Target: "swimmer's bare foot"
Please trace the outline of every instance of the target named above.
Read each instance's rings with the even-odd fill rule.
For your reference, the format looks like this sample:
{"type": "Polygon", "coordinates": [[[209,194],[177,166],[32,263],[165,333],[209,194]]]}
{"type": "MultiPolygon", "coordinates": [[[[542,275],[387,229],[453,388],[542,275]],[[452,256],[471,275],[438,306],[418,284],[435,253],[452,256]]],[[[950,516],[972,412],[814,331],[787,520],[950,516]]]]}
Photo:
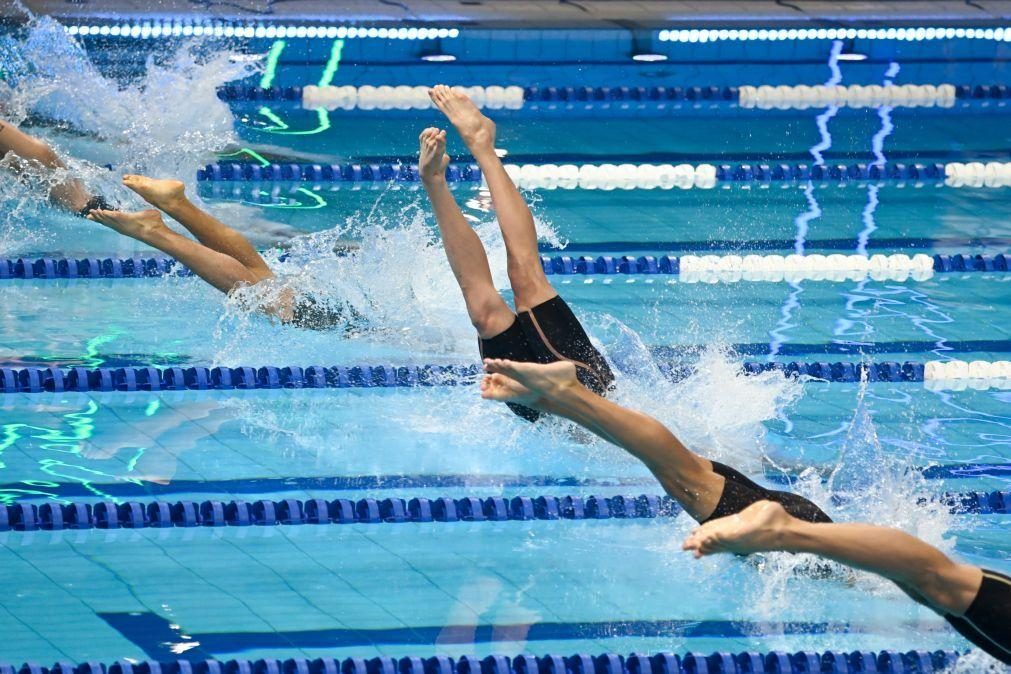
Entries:
{"type": "Polygon", "coordinates": [[[493,121],[484,115],[480,111],[467,95],[444,85],[437,85],[429,90],[429,96],[438,109],[443,112],[456,129],[475,157],[483,152],[494,152],[496,127],[493,121]]]}
{"type": "Polygon", "coordinates": [[[160,212],[152,209],[134,212],[129,212],[94,209],[88,214],[87,219],[103,224],[124,235],[143,241],[147,241],[160,234],[170,231],[164,223],[160,212]]]}
{"type": "Polygon", "coordinates": [[[694,553],[696,558],[711,554],[724,552],[742,554],[778,549],[783,532],[788,529],[793,519],[778,502],[760,501],[746,508],[737,514],[713,520],[695,529],[683,543],[683,549],[694,553]]]}
{"type": "Polygon", "coordinates": [[[484,359],[485,369],[489,374],[482,383],[482,398],[507,402],[518,402],[534,407],[545,408],[565,398],[566,393],[579,385],[574,364],[567,361],[544,364],[520,362],[502,359],[484,359]]]}
{"type": "Polygon", "coordinates": [[[445,153],[446,143],[446,131],[431,127],[426,129],[420,134],[419,169],[420,176],[423,182],[430,183],[445,179],[446,169],[450,160],[449,156],[445,153]]]}
{"type": "Polygon", "coordinates": [[[144,176],[127,174],[123,176],[122,183],[128,188],[135,192],[150,204],[164,211],[168,211],[185,200],[184,189],[184,184],[179,180],[156,179],[144,176]]]}

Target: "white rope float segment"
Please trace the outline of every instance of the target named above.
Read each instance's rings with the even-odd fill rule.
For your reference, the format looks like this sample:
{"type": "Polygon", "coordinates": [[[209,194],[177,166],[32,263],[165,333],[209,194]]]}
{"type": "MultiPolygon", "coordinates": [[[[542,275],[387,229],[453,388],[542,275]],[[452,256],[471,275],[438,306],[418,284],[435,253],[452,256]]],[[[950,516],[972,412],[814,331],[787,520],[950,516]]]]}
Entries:
{"type": "Polygon", "coordinates": [[[686,190],[694,188],[711,189],[717,186],[717,168],[710,164],[691,165],[687,164],[674,165],[630,164],[575,165],[533,164],[518,165],[506,163],[505,170],[520,189],[563,189],[612,190],[657,189],[670,190],[676,188],[686,190]]]}
{"type": "Polygon", "coordinates": [[[758,86],[746,85],[739,87],[739,105],[743,108],[774,109],[795,109],[822,108],[830,106],[856,108],[899,107],[933,107],[950,108],[954,106],[957,98],[955,85],[910,84],[890,86],[872,85],[801,85],[758,86]]]}
{"type": "Polygon", "coordinates": [[[961,390],[970,389],[981,390],[994,389],[1011,390],[1011,361],[976,361],[951,360],[947,361],[928,361],[924,367],[924,386],[931,390],[961,390]]]}
{"type": "Polygon", "coordinates": [[[926,281],[934,276],[934,259],[926,254],[909,255],[900,254],[864,256],[835,254],[826,254],[793,255],[708,255],[702,256],[686,255],[681,257],[679,281],[685,283],[731,283],[740,281],[763,282],[791,282],[807,280],[815,281],[854,282],[869,279],[876,281],[926,281]]]}
{"type": "MultiPolygon", "coordinates": [[[[384,85],[378,86],[366,85],[320,86],[310,85],[302,88],[302,105],[303,109],[350,110],[356,109],[365,110],[424,110],[434,107],[428,93],[431,87],[402,85],[394,86],[384,85]]],[[[524,88],[517,86],[492,86],[453,87],[468,95],[479,108],[520,110],[524,104],[524,88]]]]}

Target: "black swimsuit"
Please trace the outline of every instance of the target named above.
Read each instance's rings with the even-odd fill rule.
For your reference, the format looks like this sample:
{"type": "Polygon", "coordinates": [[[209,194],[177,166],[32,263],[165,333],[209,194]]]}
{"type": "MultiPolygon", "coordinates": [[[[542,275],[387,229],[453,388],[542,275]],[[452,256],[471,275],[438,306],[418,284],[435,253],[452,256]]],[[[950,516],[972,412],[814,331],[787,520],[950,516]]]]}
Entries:
{"type": "MultiPolygon", "coordinates": [[[[479,339],[479,346],[482,358],[507,359],[522,362],[551,363],[566,360],[575,363],[579,381],[593,392],[602,395],[612,388],[614,375],[604,358],[592,344],[583,327],[570,308],[559,295],[527,311],[519,313],[512,325],[499,335],[486,339],[479,339]]],[[[506,404],[517,415],[529,421],[536,421],[542,414],[528,407],[513,403],[506,404]]]]}
{"type": "Polygon", "coordinates": [[[770,490],[759,485],[729,466],[713,461],[713,471],[725,478],[724,490],[714,512],[704,521],[708,521],[736,514],[753,504],[760,501],[766,500],[778,503],[792,516],[807,522],[822,523],[832,522],[831,518],[812,502],[804,497],[789,492],[770,490]]]}
{"type": "Polygon", "coordinates": [[[945,615],[947,622],[964,637],[984,651],[1004,663],[1011,664],[1011,577],[994,571],[983,569],[983,580],[977,595],[963,616],[945,615]]]}

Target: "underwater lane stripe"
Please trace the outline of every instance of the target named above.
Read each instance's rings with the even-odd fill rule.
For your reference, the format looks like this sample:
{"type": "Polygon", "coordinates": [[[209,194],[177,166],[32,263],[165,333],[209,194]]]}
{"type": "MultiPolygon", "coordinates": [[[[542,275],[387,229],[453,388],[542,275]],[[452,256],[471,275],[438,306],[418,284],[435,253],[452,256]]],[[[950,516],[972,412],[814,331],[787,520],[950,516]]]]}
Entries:
{"type": "MultiPolygon", "coordinates": [[[[722,251],[745,254],[757,251],[767,251],[794,250],[796,243],[795,239],[770,239],[760,240],[632,241],[569,242],[563,247],[543,243],[539,245],[539,252],[569,254],[577,252],[618,253],[625,251],[648,251],[657,255],[674,252],[686,253],[722,251]]],[[[1006,237],[940,238],[925,238],[894,237],[870,239],[866,245],[866,249],[881,250],[928,250],[934,248],[944,248],[967,249],[986,246],[1011,247],[1011,238],[1006,237]]],[[[833,239],[815,239],[806,241],[805,248],[809,251],[830,250],[852,252],[857,248],[856,238],[837,238],[833,239]]]]}
{"type": "MultiPolygon", "coordinates": [[[[0,530],[31,531],[38,530],[200,527],[349,524],[487,522],[550,520],[654,519],[674,517],[681,512],[680,506],[668,496],[642,494],[637,496],[589,497],[571,496],[545,496],[435,498],[337,499],[296,499],[243,501],[233,500],[121,502],[107,501],[33,504],[22,502],[0,508],[0,530]]],[[[935,499],[956,514],[1011,514],[1011,491],[944,493],[935,499]]]]}
{"type": "MultiPolygon", "coordinates": [[[[656,480],[648,477],[608,478],[581,478],[568,476],[435,474],[423,475],[247,478],[216,480],[173,480],[166,484],[146,482],[140,484],[124,481],[97,483],[105,496],[118,500],[212,493],[232,497],[239,494],[254,495],[299,492],[377,491],[415,489],[464,489],[487,488],[500,489],[571,488],[575,489],[602,488],[608,489],[656,486],[656,480]]],[[[926,479],[971,479],[985,477],[1011,478],[1011,464],[946,464],[915,469],[926,479]]],[[[45,486],[33,485],[40,495],[58,499],[91,498],[95,496],[94,490],[77,481],[62,483],[49,483],[45,486]]],[[[773,484],[792,486],[797,482],[799,476],[779,473],[766,473],[765,480],[773,484]]],[[[9,492],[24,488],[24,483],[0,483],[0,492],[9,492]]]]}
{"type": "MultiPolygon", "coordinates": [[[[890,279],[897,274],[914,272],[945,273],[1005,272],[1011,270],[1011,254],[958,254],[917,255],[912,258],[903,254],[864,256],[840,256],[841,269],[832,268],[832,256],[817,255],[797,256],[759,255],[695,256],[611,256],[540,256],[545,274],[561,276],[608,275],[681,275],[687,273],[682,267],[691,262],[691,276],[710,273],[727,276],[725,280],[741,280],[740,274],[763,274],[770,273],[807,275],[863,272],[872,274],[879,273],[890,279]],[[810,268],[790,269],[791,260],[809,264],[810,268]],[[923,268],[911,266],[923,257],[923,268]]],[[[192,276],[190,270],[173,259],[164,257],[136,258],[33,258],[0,259],[0,280],[23,279],[58,279],[143,278],[169,275],[192,276]]]]}
{"type": "MultiPolygon", "coordinates": [[[[951,353],[1000,353],[1011,352],[1011,339],[999,340],[941,340],[934,341],[918,340],[877,342],[784,343],[778,346],[774,355],[782,357],[817,354],[838,354],[855,355],[931,353],[935,355],[951,353]]],[[[0,359],[0,368],[51,367],[68,368],[86,366],[90,363],[96,363],[105,368],[146,367],[153,363],[163,363],[157,367],[189,367],[192,363],[191,357],[177,354],[171,361],[156,354],[132,353],[104,353],[98,352],[85,359],[78,357],[61,358],[28,354],[14,357],[13,361],[0,359]]],[[[666,361],[678,361],[712,347],[706,344],[650,345],[649,352],[655,358],[666,361]]],[[[762,356],[773,355],[770,345],[766,342],[752,343],[738,343],[726,345],[729,351],[739,356],[762,356]]]]}
{"type": "MultiPolygon", "coordinates": [[[[152,498],[199,493],[211,493],[230,496],[291,492],[328,491],[371,491],[417,489],[466,489],[595,488],[656,487],[656,480],[648,477],[632,478],[583,478],[567,476],[513,475],[420,474],[415,475],[248,478],[217,480],[173,480],[167,484],[144,482],[140,484],[124,481],[101,483],[100,492],[115,499],[136,498],[152,498]]],[[[55,486],[32,486],[37,490],[53,497],[65,499],[95,497],[95,492],[82,483],[81,482],[49,483],[55,486]]],[[[0,484],[0,493],[25,488],[23,483],[0,484]]]]}

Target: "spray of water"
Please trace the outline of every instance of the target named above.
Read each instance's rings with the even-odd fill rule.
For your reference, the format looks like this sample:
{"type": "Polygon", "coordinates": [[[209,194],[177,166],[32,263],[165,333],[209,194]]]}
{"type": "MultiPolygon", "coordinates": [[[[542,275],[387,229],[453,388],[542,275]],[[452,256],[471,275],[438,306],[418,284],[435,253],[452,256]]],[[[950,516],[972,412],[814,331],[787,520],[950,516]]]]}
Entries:
{"type": "Polygon", "coordinates": [[[196,42],[183,45],[175,51],[150,55],[141,76],[125,82],[105,75],[92,63],[83,47],[53,19],[41,17],[32,19],[19,33],[0,37],[0,57],[5,58],[6,81],[0,81],[0,114],[15,126],[44,119],[47,123],[27,129],[53,146],[68,165],[68,171],[36,176],[26,182],[0,177],[0,202],[4,203],[5,217],[0,225],[0,254],[16,247],[26,249],[26,239],[38,247],[57,243],[61,228],[48,226],[53,220],[71,220],[69,215],[45,207],[47,191],[34,184],[41,179],[53,183],[72,175],[80,179],[92,191],[126,207],[140,206],[140,201],[118,183],[122,173],[141,173],[193,182],[197,168],[213,152],[235,141],[232,116],[228,106],[217,98],[216,90],[221,84],[251,74],[255,65],[224,50],[207,54],[196,42]]]}

